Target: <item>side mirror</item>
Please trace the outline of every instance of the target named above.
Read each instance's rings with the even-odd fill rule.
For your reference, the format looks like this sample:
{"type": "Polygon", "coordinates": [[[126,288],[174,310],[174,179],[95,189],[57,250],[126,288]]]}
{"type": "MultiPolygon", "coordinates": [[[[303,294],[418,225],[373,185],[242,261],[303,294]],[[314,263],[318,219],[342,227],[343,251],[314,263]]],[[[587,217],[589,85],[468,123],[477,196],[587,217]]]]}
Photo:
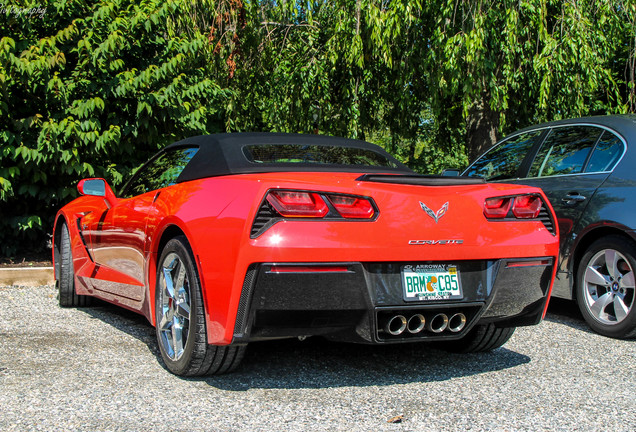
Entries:
{"type": "Polygon", "coordinates": [[[442,172],[442,176],[455,177],[459,176],[460,174],[460,170],[456,169],[444,169],[442,172]]]}
{"type": "Polygon", "coordinates": [[[78,190],[81,195],[104,197],[107,205],[110,208],[116,203],[117,199],[109,184],[102,178],[91,178],[81,180],[78,185],[78,190]]]}

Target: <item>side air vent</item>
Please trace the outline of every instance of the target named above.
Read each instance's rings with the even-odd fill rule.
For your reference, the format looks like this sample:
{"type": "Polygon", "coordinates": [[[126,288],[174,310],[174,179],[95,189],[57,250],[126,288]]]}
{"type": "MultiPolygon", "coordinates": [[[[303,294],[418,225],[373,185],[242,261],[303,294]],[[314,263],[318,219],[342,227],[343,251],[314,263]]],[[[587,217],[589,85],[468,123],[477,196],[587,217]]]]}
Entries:
{"type": "Polygon", "coordinates": [[[544,204],[541,208],[538,218],[552,235],[556,235],[556,230],[553,219],[544,204]]]}
{"type": "Polygon", "coordinates": [[[281,217],[278,214],[272,207],[267,200],[264,200],[255,217],[251,230],[251,238],[257,237],[265,228],[269,226],[281,217]]]}

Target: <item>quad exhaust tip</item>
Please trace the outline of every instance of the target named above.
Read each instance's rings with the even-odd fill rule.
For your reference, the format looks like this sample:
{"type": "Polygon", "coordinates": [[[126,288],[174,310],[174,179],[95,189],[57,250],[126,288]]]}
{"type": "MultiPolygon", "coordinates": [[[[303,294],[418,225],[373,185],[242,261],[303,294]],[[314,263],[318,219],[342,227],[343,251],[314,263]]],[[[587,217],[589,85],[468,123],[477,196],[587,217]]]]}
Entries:
{"type": "Polygon", "coordinates": [[[425,327],[426,322],[425,317],[421,314],[415,314],[408,319],[407,325],[407,329],[409,333],[414,334],[421,332],[425,327]]]}
{"type": "Polygon", "coordinates": [[[407,319],[402,315],[396,315],[389,320],[386,324],[384,328],[385,332],[386,332],[393,336],[397,336],[401,334],[406,330],[407,326],[407,319]]]}
{"type": "Polygon", "coordinates": [[[439,313],[434,316],[426,325],[427,330],[434,333],[440,333],[444,331],[448,326],[449,319],[447,315],[443,313],[439,313]]]}
{"type": "Polygon", "coordinates": [[[467,321],[466,316],[462,313],[457,313],[450,317],[448,324],[448,330],[454,333],[457,333],[464,329],[467,321]]]}
{"type": "Polygon", "coordinates": [[[434,315],[427,320],[423,314],[419,313],[414,314],[407,318],[403,315],[399,314],[393,316],[384,324],[383,331],[392,336],[399,336],[406,332],[415,335],[425,330],[432,333],[437,334],[447,331],[454,333],[459,333],[466,327],[467,319],[464,313],[458,312],[450,316],[444,313],[438,313],[434,315]]]}

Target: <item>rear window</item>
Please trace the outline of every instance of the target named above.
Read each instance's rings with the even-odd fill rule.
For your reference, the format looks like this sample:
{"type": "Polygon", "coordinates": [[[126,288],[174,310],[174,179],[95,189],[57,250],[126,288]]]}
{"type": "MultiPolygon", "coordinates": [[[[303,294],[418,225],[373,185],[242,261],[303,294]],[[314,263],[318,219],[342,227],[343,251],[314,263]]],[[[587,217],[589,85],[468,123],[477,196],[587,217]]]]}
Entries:
{"type": "Polygon", "coordinates": [[[482,177],[488,180],[493,180],[510,179],[519,177],[518,172],[521,165],[528,152],[532,149],[536,138],[543,132],[539,130],[517,135],[503,142],[490,150],[470,166],[463,175],[474,177],[482,177]]]}
{"type": "Polygon", "coordinates": [[[624,147],[621,140],[615,135],[608,131],[604,131],[602,136],[595,148],[585,170],[586,173],[595,172],[603,172],[612,170],[622,155],[624,147]]]}
{"type": "Polygon", "coordinates": [[[327,165],[342,165],[365,166],[397,168],[396,164],[382,154],[366,149],[337,146],[319,145],[281,144],[277,145],[271,144],[264,145],[249,145],[243,147],[243,153],[251,163],[262,164],[304,164],[327,165]]]}

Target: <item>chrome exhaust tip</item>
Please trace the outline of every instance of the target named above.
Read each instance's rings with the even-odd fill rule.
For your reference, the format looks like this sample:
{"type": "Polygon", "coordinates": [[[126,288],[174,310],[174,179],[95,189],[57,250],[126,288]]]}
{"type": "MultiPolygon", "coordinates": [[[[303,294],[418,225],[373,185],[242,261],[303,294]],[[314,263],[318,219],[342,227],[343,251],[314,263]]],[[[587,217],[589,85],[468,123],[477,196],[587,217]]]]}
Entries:
{"type": "Polygon", "coordinates": [[[462,313],[456,313],[449,319],[448,328],[451,332],[456,333],[457,333],[464,329],[465,326],[467,321],[466,316],[462,313]]]}
{"type": "Polygon", "coordinates": [[[393,336],[397,336],[401,334],[406,330],[407,326],[407,322],[406,318],[402,315],[397,315],[388,320],[388,321],[384,327],[385,332],[393,336]]]}
{"type": "Polygon", "coordinates": [[[440,333],[444,331],[448,326],[449,319],[447,315],[443,313],[438,313],[440,314],[435,315],[431,320],[427,322],[426,326],[427,330],[428,330],[434,333],[440,333]]]}
{"type": "Polygon", "coordinates": [[[409,333],[414,334],[421,332],[425,327],[425,317],[421,314],[415,314],[408,319],[407,325],[407,329],[409,333]]]}

